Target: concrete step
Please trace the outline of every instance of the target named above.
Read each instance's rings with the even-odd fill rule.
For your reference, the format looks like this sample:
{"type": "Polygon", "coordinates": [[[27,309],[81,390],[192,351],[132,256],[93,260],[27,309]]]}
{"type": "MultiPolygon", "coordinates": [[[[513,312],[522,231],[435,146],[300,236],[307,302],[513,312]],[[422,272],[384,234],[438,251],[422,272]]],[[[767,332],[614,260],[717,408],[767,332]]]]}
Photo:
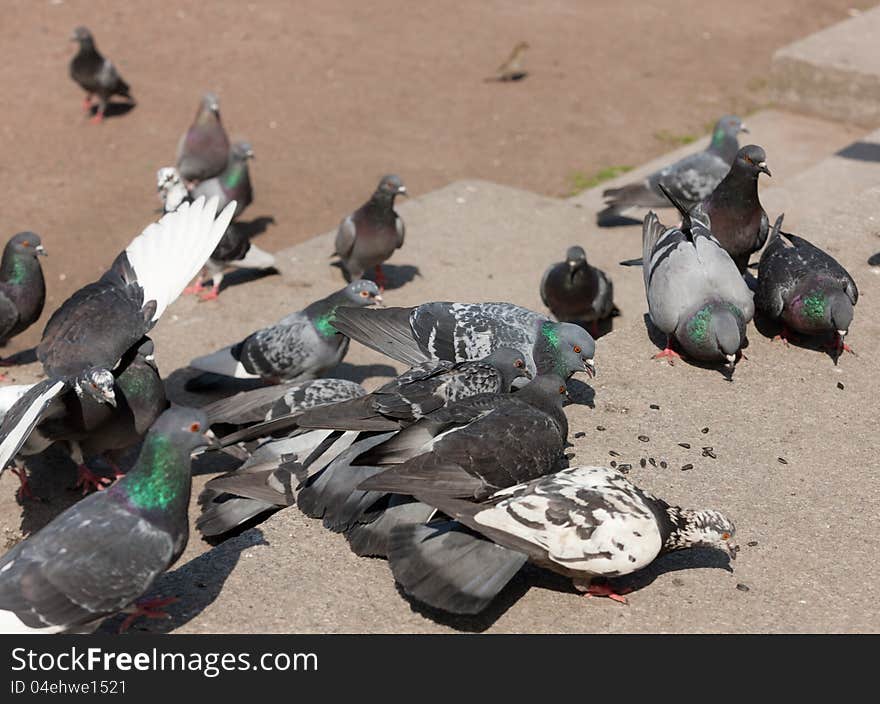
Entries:
{"type": "Polygon", "coordinates": [[[873,8],[780,49],[774,54],[771,71],[771,95],[776,103],[794,110],[827,118],[873,127],[880,125],[880,56],[877,51],[877,38],[880,34],[880,8],[873,8]]]}

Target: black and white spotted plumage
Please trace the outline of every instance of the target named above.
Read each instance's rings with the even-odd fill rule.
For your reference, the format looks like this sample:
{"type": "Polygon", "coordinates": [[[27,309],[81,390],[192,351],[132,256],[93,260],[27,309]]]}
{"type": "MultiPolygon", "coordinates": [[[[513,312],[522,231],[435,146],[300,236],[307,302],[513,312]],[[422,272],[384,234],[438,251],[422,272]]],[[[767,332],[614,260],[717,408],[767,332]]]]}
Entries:
{"type": "Polygon", "coordinates": [[[434,607],[457,613],[476,613],[485,608],[526,560],[572,578],[577,586],[585,589],[594,577],[617,577],[644,568],[665,552],[700,545],[712,546],[726,550],[732,558],[735,554],[728,542],[735,532],[734,524],[717,511],[692,511],[674,507],[631,484],[620,472],[605,467],[577,466],[496,492],[480,504],[438,495],[427,484],[417,497],[457,521],[467,530],[444,521],[419,527],[400,527],[392,533],[389,560],[394,576],[406,593],[434,607]]]}
{"type": "MultiPolygon", "coordinates": [[[[346,306],[369,306],[383,301],[374,282],[359,279],[341,290],[311,304],[303,310],[290,314],[274,325],[258,330],[236,344],[193,360],[189,366],[200,371],[239,379],[260,378],[272,382],[290,382],[314,379],[338,364],[347,352],[349,339],[339,332],[335,322],[346,306]]],[[[189,383],[188,388],[198,388],[198,377],[189,383]]]]}
{"type": "Polygon", "coordinates": [[[725,361],[732,363],[745,341],[745,327],[754,314],[753,296],[730,256],[712,235],[698,211],[692,216],[682,207],[683,222],[681,227],[664,227],[652,211],[645,218],[643,228],[643,271],[649,314],[654,325],[668,336],[674,337],[685,351],[694,358],[705,361],[725,361]]]}
{"type": "Polygon", "coordinates": [[[606,208],[598,214],[597,219],[600,225],[609,223],[633,207],[654,208],[667,207],[669,203],[662,192],[661,185],[685,206],[692,206],[706,199],[727,174],[735,158],[739,147],[737,136],[739,132],[748,131],[737,116],[724,116],[715,124],[709,146],[703,151],[689,155],[674,163],[651,174],[642,181],[603,191],[603,196],[606,200],[606,208]]]}

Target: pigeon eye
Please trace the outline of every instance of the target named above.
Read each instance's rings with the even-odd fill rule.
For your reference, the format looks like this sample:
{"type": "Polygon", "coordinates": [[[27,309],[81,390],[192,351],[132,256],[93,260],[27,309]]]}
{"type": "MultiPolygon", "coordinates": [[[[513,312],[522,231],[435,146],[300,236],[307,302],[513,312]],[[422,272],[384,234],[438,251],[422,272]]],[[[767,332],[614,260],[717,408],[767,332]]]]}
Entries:
{"type": "Polygon", "coordinates": [[[561,385],[559,388],[559,394],[561,395],[566,393],[566,387],[565,385],[561,385]]]}
{"type": "Polygon", "coordinates": [[[29,241],[26,240],[21,243],[23,247],[30,247],[31,245],[29,241]]]}
{"type": "Polygon", "coordinates": [[[519,359],[515,361],[515,367],[519,368],[523,368],[525,365],[523,360],[519,359]]]}
{"type": "Polygon", "coordinates": [[[201,427],[200,423],[196,422],[195,422],[190,425],[190,428],[189,428],[191,432],[195,433],[200,431],[201,427]]]}
{"type": "Polygon", "coordinates": [[[721,539],[725,541],[727,540],[731,537],[729,532],[724,532],[721,537],[723,538],[721,539]]]}
{"type": "Polygon", "coordinates": [[[365,290],[360,292],[360,296],[365,298],[369,296],[369,292],[365,290]]]}
{"type": "Polygon", "coordinates": [[[573,349],[576,354],[580,354],[582,350],[580,346],[576,345],[575,345],[573,349]]]}

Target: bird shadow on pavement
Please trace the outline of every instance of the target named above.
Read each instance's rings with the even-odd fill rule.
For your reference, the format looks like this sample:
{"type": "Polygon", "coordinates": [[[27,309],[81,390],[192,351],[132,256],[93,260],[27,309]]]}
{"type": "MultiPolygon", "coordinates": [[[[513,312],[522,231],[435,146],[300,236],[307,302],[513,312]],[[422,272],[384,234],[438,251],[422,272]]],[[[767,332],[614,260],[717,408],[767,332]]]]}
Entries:
{"type": "MultiPolygon", "coordinates": [[[[728,381],[733,381],[736,367],[730,369],[718,362],[706,362],[692,359],[682,354],[681,358],[675,360],[675,364],[682,363],[699,368],[716,371],[728,381]]],[[[652,323],[649,314],[645,313],[643,317],[644,324],[650,341],[658,348],[658,352],[665,350],[667,343],[667,336],[652,323]]],[[[743,345],[743,349],[748,349],[748,339],[746,338],[743,345]]],[[[680,349],[674,349],[681,354],[680,349]]],[[[669,360],[665,364],[672,364],[669,360]]]]}
{"type": "Polygon", "coordinates": [[[650,585],[660,576],[667,573],[699,568],[707,568],[720,569],[733,573],[733,568],[729,556],[721,550],[705,547],[699,547],[666,554],[656,560],[645,568],[632,574],[606,581],[619,593],[629,592],[636,592],[650,585]]]}
{"type": "Polygon", "coordinates": [[[811,336],[791,333],[786,341],[773,339],[782,332],[782,325],[776,322],[757,312],[753,320],[756,330],[765,337],[771,340],[772,344],[777,345],[784,354],[787,346],[791,346],[822,353],[829,357],[836,366],[841,356],[849,353],[843,352],[839,355],[831,346],[833,342],[833,335],[821,336],[811,336]]]}
{"type": "Polygon", "coordinates": [[[250,240],[264,233],[265,233],[270,225],[275,225],[276,223],[274,216],[259,216],[248,221],[239,220],[235,222],[237,226],[250,240]]]}
{"type": "Polygon", "coordinates": [[[643,220],[623,215],[609,216],[603,216],[597,214],[596,222],[597,226],[605,228],[627,227],[639,225],[640,227],[643,223],[643,220]]]}
{"type": "Polygon", "coordinates": [[[5,364],[2,366],[14,366],[31,364],[37,361],[36,351],[36,347],[32,347],[15,353],[5,358],[5,364]]]}
{"type": "Polygon", "coordinates": [[[219,375],[207,373],[185,366],[174,370],[171,374],[164,378],[165,389],[167,398],[174,404],[184,405],[198,408],[216,400],[230,396],[242,391],[265,387],[266,383],[260,379],[236,379],[219,375]],[[192,380],[197,378],[201,381],[198,388],[186,388],[187,384],[192,380]]]}
{"type": "MultiPolygon", "coordinates": [[[[386,279],[385,286],[385,290],[395,290],[400,288],[422,275],[418,267],[413,265],[394,265],[386,263],[381,266],[386,279]]],[[[342,273],[343,277],[346,282],[351,282],[351,278],[342,265],[341,261],[335,260],[329,265],[338,268],[342,273]]],[[[375,271],[371,272],[365,272],[363,278],[375,282],[376,278],[375,271]]]]}
{"type": "MultiPolygon", "coordinates": [[[[111,118],[120,117],[126,114],[135,108],[137,103],[133,101],[131,102],[109,102],[105,110],[104,115],[105,118],[111,118]]],[[[89,112],[87,114],[88,118],[94,116],[97,112],[97,105],[93,105],[89,112]]]]}
{"type": "MultiPolygon", "coordinates": [[[[278,269],[274,267],[269,267],[262,269],[233,269],[227,273],[225,273],[218,292],[221,293],[229,288],[249,283],[270,276],[279,275],[280,273],[278,269]]],[[[199,302],[216,305],[222,303],[216,299],[205,301],[200,299],[199,302]]]]}
{"type": "MultiPolygon", "coordinates": [[[[261,530],[254,528],[230,539],[171,571],[165,573],[158,578],[144,597],[150,599],[173,597],[178,599],[165,609],[171,618],[165,619],[139,619],[128,632],[167,633],[183,626],[197,616],[215,601],[220,594],[225,583],[237,565],[244,551],[257,546],[269,546],[261,530]]],[[[108,634],[117,632],[126,614],[120,614],[103,622],[98,632],[108,634]]]]}

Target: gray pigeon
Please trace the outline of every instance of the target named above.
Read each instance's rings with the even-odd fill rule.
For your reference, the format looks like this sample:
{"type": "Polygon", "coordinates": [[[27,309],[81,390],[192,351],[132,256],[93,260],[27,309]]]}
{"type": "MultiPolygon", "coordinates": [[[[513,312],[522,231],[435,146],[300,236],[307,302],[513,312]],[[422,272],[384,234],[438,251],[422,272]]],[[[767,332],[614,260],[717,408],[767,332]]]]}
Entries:
{"type": "Polygon", "coordinates": [[[408,194],[399,176],[386,174],[381,180],[370,200],[344,219],[339,226],[336,236],[334,255],[339,257],[350,280],[361,278],[366,271],[375,269],[377,283],[383,290],[386,282],[381,266],[404,242],[405,228],[402,220],[394,210],[395,196],[408,194]]]}
{"type": "Polygon", "coordinates": [[[411,366],[437,359],[455,362],[479,360],[499,347],[510,347],[523,355],[530,373],[535,374],[537,369],[533,355],[536,342],[541,338],[557,347],[568,346],[583,357],[583,370],[592,376],[594,371],[595,340],[579,326],[566,323],[555,323],[546,316],[509,303],[465,303],[433,302],[410,308],[386,308],[378,310],[341,309],[333,323],[340,332],[374,350],[411,366]]]}
{"type": "Polygon", "coordinates": [[[683,220],[681,227],[664,227],[652,211],[645,218],[643,228],[643,273],[650,317],[655,326],[668,336],[667,347],[655,357],[673,359],[681,356],[672,348],[675,339],[686,354],[696,360],[707,362],[724,361],[732,368],[745,341],[745,330],[754,313],[753,296],[733,261],[710,232],[707,224],[692,217],[670,194],[670,199],[680,210],[683,220]]]}
{"type": "Polygon", "coordinates": [[[360,483],[359,489],[405,494],[415,477],[427,482],[434,492],[455,497],[484,498],[499,489],[556,471],[564,460],[562,453],[567,440],[568,424],[562,405],[567,395],[565,382],[553,373],[538,376],[514,394],[481,394],[449,404],[400,431],[392,438],[359,456],[353,465],[390,468],[360,483]]]}
{"type": "Polygon", "coordinates": [[[398,526],[391,534],[389,562],[396,581],[406,594],[432,607],[456,614],[474,614],[484,610],[527,561],[571,578],[578,591],[627,602],[608,585],[593,583],[593,579],[622,576],[644,568],[665,553],[697,546],[718,548],[735,560],[736,548],[729,543],[735,532],[734,524],[718,511],[679,509],[635,486],[616,470],[593,466],[578,466],[504,489],[478,503],[455,499],[434,490],[430,481],[412,481],[406,489],[453,519],[398,526]]]}
{"type": "MultiPolygon", "coordinates": [[[[122,370],[120,363],[133,357],[144,343],[145,336],[202,265],[224,232],[234,209],[233,203],[216,218],[216,200],[206,204],[200,199],[148,226],[119,256],[102,278],[78,290],[55,311],[46,326],[36,352],[47,378],[32,387],[7,413],[0,428],[0,472],[9,465],[28,441],[33,430],[44,420],[56,422],[60,398],[79,400],[85,405],[68,409],[68,413],[83,413],[87,404],[119,404],[115,398],[113,370],[122,370]]],[[[38,432],[29,447],[44,442],[38,432]]]]}
{"type": "Polygon", "coordinates": [[[741,132],[749,132],[737,116],[724,116],[715,124],[709,146],[704,151],[692,154],[650,175],[642,181],[619,188],[608,189],[603,192],[607,207],[597,215],[599,225],[609,224],[633,207],[654,208],[665,207],[669,205],[660,188],[661,184],[678,200],[685,206],[690,207],[705,200],[727,174],[739,150],[737,135],[741,132]]]}
{"type": "Polygon", "coordinates": [[[768,217],[761,205],[758,194],[758,178],[761,173],[771,175],[766,163],[766,154],[760,146],[749,145],[740,149],[729,172],[701,206],[708,217],[712,234],[732,257],[741,274],[745,273],[751,254],[760,250],[766,242],[769,229],[768,217]]]}
{"type": "MultiPolygon", "coordinates": [[[[34,633],[89,632],[103,619],[127,609],[150,588],[154,581],[180,557],[188,541],[188,510],[191,487],[191,452],[210,443],[203,433],[207,426],[204,414],[190,409],[176,408],[165,412],[150,429],[134,468],[125,477],[104,492],[94,493],[70,507],[38,532],[9,550],[0,560],[0,633],[34,633]]],[[[134,606],[125,627],[137,616],[161,617],[156,609],[168,600],[134,606]]]]}
{"type": "MultiPolygon", "coordinates": [[[[335,324],[337,316],[349,306],[356,307],[368,306],[383,302],[377,287],[372,281],[357,280],[339,291],[311,304],[302,311],[290,314],[274,325],[256,331],[240,342],[208,355],[194,359],[189,366],[203,372],[238,379],[261,379],[274,383],[312,379],[324,373],[340,362],[347,352],[349,339],[337,331],[335,324]]],[[[206,379],[196,377],[187,384],[187,389],[198,390],[206,379]]]]}
{"type": "Polygon", "coordinates": [[[755,304],[764,315],[783,324],[782,339],[790,336],[789,329],[809,336],[834,334],[834,350],[839,354],[843,351],[852,351],[844,341],[851,325],[859,293],[855,282],[849,273],[831,256],[801,237],[781,231],[783,216],[779,215],[759,263],[755,304]]]}
{"type": "Polygon", "coordinates": [[[83,102],[83,109],[86,113],[92,109],[92,97],[96,96],[99,102],[97,110],[91,121],[96,124],[102,123],[109,100],[115,95],[127,98],[130,104],[134,104],[129,86],[119,75],[113,64],[98,52],[91,32],[86,27],[80,26],[74,30],[71,40],[79,42],[79,50],[70,63],[69,70],[72,79],[87,92],[83,102]]]}
{"type": "MultiPolygon", "coordinates": [[[[185,202],[190,202],[201,195],[217,195],[222,207],[232,200],[237,202],[235,218],[252,202],[253,196],[248,173],[247,159],[252,157],[252,151],[248,143],[236,143],[230,151],[229,167],[219,176],[202,182],[189,193],[177,169],[173,167],[162,167],[157,173],[157,190],[166,212],[172,212],[185,202]]],[[[201,299],[205,301],[217,299],[224,276],[224,270],[230,267],[240,269],[269,269],[274,267],[275,257],[252,243],[246,229],[236,222],[232,221],[194,284],[184,290],[184,294],[202,294],[201,299]],[[211,280],[211,291],[202,295],[206,272],[211,280]]]]}
{"type": "Polygon", "coordinates": [[[220,120],[219,101],[216,95],[207,92],[202,99],[193,124],[181,138],[178,148],[177,168],[181,176],[188,185],[218,176],[226,168],[230,147],[230,142],[220,120]]]}
{"type": "MultiPolygon", "coordinates": [[[[46,255],[39,236],[31,232],[22,232],[13,236],[5,246],[0,264],[0,346],[4,346],[14,337],[29,328],[42,315],[45,299],[45,281],[38,257],[46,255]]],[[[8,362],[0,360],[0,365],[8,362]]]]}
{"type": "Polygon", "coordinates": [[[613,284],[604,272],[588,263],[585,251],[580,246],[574,246],[567,249],[565,261],[554,264],[545,271],[540,286],[541,297],[544,303],[558,320],[580,324],[589,325],[593,337],[599,337],[599,322],[607,319],[619,313],[613,301],[613,284]]]}

